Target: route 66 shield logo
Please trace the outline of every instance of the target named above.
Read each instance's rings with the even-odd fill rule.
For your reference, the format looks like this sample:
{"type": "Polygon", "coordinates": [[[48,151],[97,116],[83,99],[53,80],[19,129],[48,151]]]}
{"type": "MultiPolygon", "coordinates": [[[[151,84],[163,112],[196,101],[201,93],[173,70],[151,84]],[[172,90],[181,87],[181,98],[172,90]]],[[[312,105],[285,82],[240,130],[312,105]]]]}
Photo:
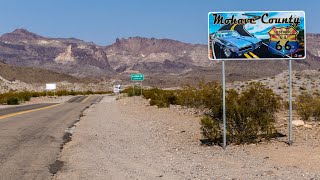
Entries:
{"type": "Polygon", "coordinates": [[[269,32],[269,37],[270,35],[269,43],[268,48],[269,46],[269,51],[275,54],[289,55],[293,54],[297,51],[299,47],[299,43],[297,39],[298,32],[294,27],[290,26],[291,27],[279,27],[281,28],[273,27],[269,32]]]}

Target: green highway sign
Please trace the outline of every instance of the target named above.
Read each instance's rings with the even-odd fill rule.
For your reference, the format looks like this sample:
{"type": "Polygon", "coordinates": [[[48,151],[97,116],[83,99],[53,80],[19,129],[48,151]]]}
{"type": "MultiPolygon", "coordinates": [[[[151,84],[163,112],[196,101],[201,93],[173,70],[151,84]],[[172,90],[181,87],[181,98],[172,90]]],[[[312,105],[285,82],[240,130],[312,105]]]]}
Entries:
{"type": "Polygon", "coordinates": [[[144,79],[144,74],[131,74],[131,81],[143,81],[144,79]]]}

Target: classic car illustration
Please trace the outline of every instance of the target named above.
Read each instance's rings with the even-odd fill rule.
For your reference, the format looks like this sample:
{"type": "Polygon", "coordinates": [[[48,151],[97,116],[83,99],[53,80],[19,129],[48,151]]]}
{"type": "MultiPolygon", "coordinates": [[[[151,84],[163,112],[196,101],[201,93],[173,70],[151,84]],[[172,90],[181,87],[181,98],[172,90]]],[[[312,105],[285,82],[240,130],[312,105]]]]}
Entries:
{"type": "Polygon", "coordinates": [[[223,53],[227,58],[237,57],[241,56],[246,53],[251,52],[258,48],[262,45],[262,41],[261,40],[254,37],[248,36],[241,36],[237,31],[229,30],[221,30],[212,35],[212,43],[213,43],[219,46],[223,53]]]}

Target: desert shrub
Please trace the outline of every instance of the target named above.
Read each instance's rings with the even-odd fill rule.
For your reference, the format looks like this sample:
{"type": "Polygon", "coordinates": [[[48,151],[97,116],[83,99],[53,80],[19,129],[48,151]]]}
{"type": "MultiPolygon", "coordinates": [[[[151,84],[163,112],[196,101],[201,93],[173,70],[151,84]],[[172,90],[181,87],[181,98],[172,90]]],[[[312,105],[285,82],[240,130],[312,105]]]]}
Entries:
{"type": "Polygon", "coordinates": [[[23,91],[25,92],[10,92],[5,95],[10,98],[10,97],[14,97],[18,98],[18,100],[22,102],[26,101],[30,101],[30,100],[32,96],[30,92],[29,92],[23,91]]]}
{"type": "Polygon", "coordinates": [[[31,93],[31,97],[37,97],[46,96],[46,92],[44,91],[40,92],[29,92],[31,93]]]}
{"type": "Polygon", "coordinates": [[[16,97],[9,97],[7,100],[7,104],[10,105],[18,105],[19,103],[19,99],[16,97]]]}
{"type": "Polygon", "coordinates": [[[136,96],[140,96],[141,94],[141,87],[136,85],[135,84],[134,89],[134,91],[132,86],[131,86],[123,90],[122,93],[126,93],[129,97],[136,96]]]}
{"type": "Polygon", "coordinates": [[[318,97],[314,99],[314,106],[313,111],[314,109],[313,114],[314,118],[316,121],[320,121],[320,100],[319,95],[318,97]]]}
{"type": "Polygon", "coordinates": [[[16,92],[12,91],[7,93],[1,94],[0,95],[0,104],[4,104],[13,105],[21,103],[19,102],[29,101],[30,101],[30,100],[32,96],[33,95],[29,92],[16,92]]]}
{"type": "Polygon", "coordinates": [[[171,103],[172,104],[177,104],[177,95],[179,91],[180,90],[163,90],[156,88],[152,88],[154,89],[145,90],[143,91],[143,95],[145,98],[150,100],[150,104],[151,106],[156,105],[160,108],[169,107],[171,103]]]}
{"type": "MultiPolygon", "coordinates": [[[[71,93],[66,90],[58,90],[55,94],[55,95],[60,96],[66,96],[70,94],[71,93]]],[[[73,90],[72,92],[74,92],[73,90]]],[[[75,96],[75,93],[74,94],[75,96]]]]}
{"type": "Polygon", "coordinates": [[[89,90],[83,93],[86,95],[94,94],[94,92],[89,90]]]}
{"type": "Polygon", "coordinates": [[[212,114],[216,114],[214,115],[217,116],[221,115],[222,110],[222,106],[217,105],[222,103],[222,87],[215,82],[209,83],[200,82],[198,86],[196,87],[186,86],[178,93],[177,98],[177,104],[188,107],[199,108],[206,108],[211,109],[212,114]]]}
{"type": "Polygon", "coordinates": [[[233,122],[237,125],[229,127],[229,131],[236,130],[236,132],[230,134],[235,138],[235,142],[238,142],[254,140],[258,135],[262,134],[267,137],[275,133],[274,123],[275,121],[275,114],[280,107],[280,100],[270,88],[268,88],[260,83],[253,82],[249,84],[249,87],[239,96],[233,95],[237,92],[231,92],[227,95],[234,96],[233,100],[239,104],[229,103],[231,108],[235,107],[237,111],[230,110],[229,117],[229,122],[233,123],[233,122]]]}
{"type": "Polygon", "coordinates": [[[304,94],[299,95],[297,99],[297,112],[298,114],[303,120],[308,121],[313,114],[314,110],[314,100],[312,96],[312,95],[306,93],[302,93],[304,94]]]}
{"type": "MultiPolygon", "coordinates": [[[[256,82],[251,82],[248,86],[240,95],[234,90],[228,90],[226,98],[226,109],[227,127],[227,131],[228,141],[233,143],[237,143],[254,142],[260,137],[270,138],[276,131],[274,126],[275,118],[275,114],[280,107],[280,103],[279,98],[275,95],[273,91],[260,83],[256,82]]],[[[211,109],[210,117],[213,124],[218,124],[219,122],[220,126],[214,126],[209,123],[201,123],[201,129],[209,129],[208,132],[215,132],[219,131],[221,126],[222,120],[222,102],[221,97],[219,102],[216,102],[215,107],[211,109]],[[217,129],[211,129],[213,128],[219,128],[217,129]]],[[[208,133],[204,133],[202,130],[203,137],[209,138],[208,133]]]]}
{"type": "MultiPolygon", "coordinates": [[[[216,104],[220,102],[222,93],[221,86],[214,82],[212,83],[204,83],[202,80],[197,87],[185,86],[181,89],[177,90],[164,90],[156,88],[151,89],[142,91],[145,98],[150,100],[150,105],[156,105],[159,107],[167,107],[171,104],[176,104],[188,107],[201,108],[206,108],[215,109],[214,112],[219,113],[220,111],[219,107],[217,108],[216,104]]],[[[132,88],[126,90],[129,96],[131,96],[132,88]]]]}
{"type": "Polygon", "coordinates": [[[213,119],[209,116],[205,116],[200,120],[201,128],[200,127],[202,135],[205,137],[214,141],[218,141],[221,137],[221,131],[219,127],[219,123],[217,121],[211,120],[213,119]]]}

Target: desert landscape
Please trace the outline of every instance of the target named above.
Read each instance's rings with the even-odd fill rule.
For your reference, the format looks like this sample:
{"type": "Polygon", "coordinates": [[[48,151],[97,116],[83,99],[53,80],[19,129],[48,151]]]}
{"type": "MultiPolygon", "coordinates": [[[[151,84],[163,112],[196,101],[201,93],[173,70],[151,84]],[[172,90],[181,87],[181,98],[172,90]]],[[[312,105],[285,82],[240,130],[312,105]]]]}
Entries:
{"type": "Polygon", "coordinates": [[[221,2],[181,2],[176,1],[138,2],[134,1],[118,2],[58,2],[37,3],[33,2],[7,2],[3,12],[6,23],[1,21],[0,50],[0,179],[52,180],[105,179],[109,180],[136,179],[186,179],[230,179],[234,180],[251,179],[298,179],[315,180],[320,178],[320,34],[315,18],[315,9],[308,7],[309,3],[301,4],[302,11],[288,11],[284,2],[268,2],[266,7],[276,7],[284,11],[221,12],[236,7],[240,9],[261,7],[261,3],[252,0],[244,4],[228,0],[221,2]],[[290,115],[289,62],[292,67],[292,120],[290,115]],[[311,20],[309,24],[304,23],[306,17],[311,20]]]}

